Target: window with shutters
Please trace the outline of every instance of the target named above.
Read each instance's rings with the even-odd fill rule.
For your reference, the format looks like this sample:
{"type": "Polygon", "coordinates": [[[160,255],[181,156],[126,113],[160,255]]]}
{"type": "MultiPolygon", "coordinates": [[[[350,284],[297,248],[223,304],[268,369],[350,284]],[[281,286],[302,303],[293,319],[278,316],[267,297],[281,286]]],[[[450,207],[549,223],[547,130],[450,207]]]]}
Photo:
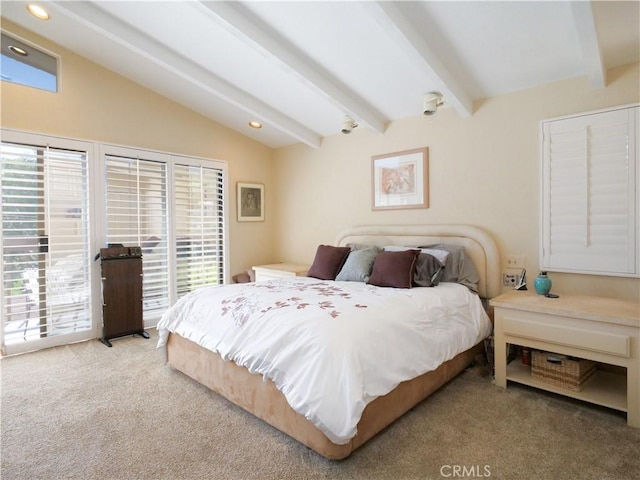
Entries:
{"type": "Polygon", "coordinates": [[[542,127],[542,213],[541,268],[552,271],[635,277],[640,276],[639,240],[640,224],[638,220],[639,182],[638,178],[640,171],[636,134],[638,126],[638,106],[632,106],[543,121],[542,127]]]}
{"type": "Polygon", "coordinates": [[[146,326],[153,325],[176,299],[199,287],[224,283],[225,264],[224,168],[222,163],[112,146],[103,146],[101,155],[104,159],[105,179],[106,235],[107,243],[118,243],[128,246],[141,246],[143,255],[143,314],[146,326]]]}
{"type": "Polygon", "coordinates": [[[225,185],[227,172],[226,162],[209,160],[2,129],[0,173],[1,200],[0,265],[0,348],[6,355],[98,337],[102,331],[99,263],[93,260],[100,248],[110,243],[141,247],[143,255],[143,311],[145,327],[153,326],[164,312],[181,296],[199,287],[224,283],[227,274],[225,185]]]}
{"type": "Polygon", "coordinates": [[[101,155],[104,159],[105,177],[106,243],[120,243],[126,246],[141,246],[143,263],[143,313],[145,326],[153,325],[176,299],[199,287],[224,283],[225,263],[224,165],[219,162],[207,161],[192,158],[112,146],[103,146],[101,155]]]}
{"type": "Polygon", "coordinates": [[[126,246],[141,246],[143,257],[143,319],[152,324],[151,319],[159,317],[169,307],[169,278],[167,188],[168,155],[109,146],[104,146],[103,151],[105,178],[106,227],[106,244],[122,244],[126,246]]]}
{"type": "Polygon", "coordinates": [[[176,164],[174,168],[174,186],[175,216],[177,292],[178,298],[199,287],[206,285],[221,284],[224,280],[223,273],[224,241],[223,179],[221,170],[200,165],[190,165],[176,164]]]}

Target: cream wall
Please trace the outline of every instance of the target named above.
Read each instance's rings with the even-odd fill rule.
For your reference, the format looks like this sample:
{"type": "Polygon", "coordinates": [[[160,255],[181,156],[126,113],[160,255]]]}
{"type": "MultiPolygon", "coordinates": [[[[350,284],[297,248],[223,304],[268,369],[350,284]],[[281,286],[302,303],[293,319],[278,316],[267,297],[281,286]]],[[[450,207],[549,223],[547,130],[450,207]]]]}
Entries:
{"type": "MultiPolygon", "coordinates": [[[[586,78],[571,79],[477,102],[472,117],[462,118],[451,108],[442,109],[432,118],[420,115],[390,124],[381,136],[360,127],[350,135],[339,134],[325,138],[320,149],[297,145],[275,150],[275,204],[270,213],[276,218],[277,246],[275,259],[311,263],[318,243],[332,244],[340,231],[351,225],[384,224],[467,223],[485,228],[497,240],[504,268],[506,254],[525,254],[530,285],[538,270],[540,187],[539,127],[540,120],[614,106],[638,102],[640,98],[639,63],[609,70],[607,89],[590,90],[586,78]],[[405,150],[429,146],[429,167],[430,205],[428,209],[381,211],[371,211],[371,156],[405,150]]],[[[555,292],[577,292],[640,300],[640,279],[551,273],[555,292]]]]}
{"type": "Polygon", "coordinates": [[[272,203],[273,162],[271,149],[163,97],[9,22],[2,20],[4,29],[61,56],[61,88],[57,94],[1,81],[1,127],[39,133],[114,144],[227,161],[228,165],[230,275],[243,271],[251,265],[269,262],[273,256],[275,223],[267,211],[264,222],[237,223],[236,218],[236,201],[235,188],[237,180],[264,183],[267,207],[272,203]]]}
{"type": "MultiPolygon", "coordinates": [[[[508,253],[526,254],[530,282],[538,268],[539,176],[538,130],[541,119],[636,102],[640,99],[639,63],[608,71],[608,88],[591,91],[585,78],[567,80],[478,102],[473,116],[462,119],[452,108],[445,108],[432,117],[418,116],[389,124],[383,135],[374,134],[361,127],[348,136],[340,134],[325,138],[319,150],[299,144],[274,151],[64,49],[3,20],[3,28],[62,56],[62,89],[54,94],[1,81],[1,127],[223,160],[228,162],[230,264],[231,275],[252,265],[284,260],[311,263],[318,243],[332,243],[341,230],[351,225],[376,224],[469,223],[486,228],[497,241],[503,257],[508,253]],[[371,156],[425,146],[430,148],[430,208],[422,210],[371,211],[371,156]],[[265,222],[236,222],[235,184],[238,180],[265,183],[266,207],[265,222]]],[[[596,293],[623,298],[640,299],[640,281],[636,279],[574,275],[553,273],[554,290],[596,293]]]]}

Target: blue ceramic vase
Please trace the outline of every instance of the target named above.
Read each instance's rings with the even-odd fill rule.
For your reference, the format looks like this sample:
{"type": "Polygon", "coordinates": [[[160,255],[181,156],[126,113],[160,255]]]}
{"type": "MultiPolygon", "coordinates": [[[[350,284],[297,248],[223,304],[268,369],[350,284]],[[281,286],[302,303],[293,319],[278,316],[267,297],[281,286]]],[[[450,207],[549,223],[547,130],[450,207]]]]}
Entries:
{"type": "Polygon", "coordinates": [[[534,287],[537,293],[541,295],[547,295],[551,289],[552,283],[551,279],[547,275],[545,271],[541,271],[539,275],[535,278],[534,283],[534,287]]]}

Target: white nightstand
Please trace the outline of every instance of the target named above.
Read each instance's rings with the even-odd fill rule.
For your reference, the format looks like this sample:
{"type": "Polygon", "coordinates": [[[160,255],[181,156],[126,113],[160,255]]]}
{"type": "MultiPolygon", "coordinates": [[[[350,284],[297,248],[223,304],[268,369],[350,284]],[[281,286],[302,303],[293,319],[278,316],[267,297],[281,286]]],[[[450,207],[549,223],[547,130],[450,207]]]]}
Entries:
{"type": "Polygon", "coordinates": [[[640,427],[640,305],[636,302],[608,298],[563,294],[558,298],[548,298],[532,292],[511,291],[492,299],[489,303],[494,307],[495,375],[495,384],[506,389],[507,381],[516,382],[627,412],[627,423],[634,427],[640,427]],[[576,392],[549,384],[531,376],[530,368],[517,359],[506,365],[507,343],[599,362],[602,366],[591,379],[587,380],[582,391],[576,392]],[[616,370],[605,365],[621,367],[616,370]]]}
{"type": "Polygon", "coordinates": [[[310,266],[302,264],[282,263],[275,263],[277,264],[261,265],[252,267],[255,272],[255,278],[256,282],[278,278],[297,276],[306,276],[310,266]]]}

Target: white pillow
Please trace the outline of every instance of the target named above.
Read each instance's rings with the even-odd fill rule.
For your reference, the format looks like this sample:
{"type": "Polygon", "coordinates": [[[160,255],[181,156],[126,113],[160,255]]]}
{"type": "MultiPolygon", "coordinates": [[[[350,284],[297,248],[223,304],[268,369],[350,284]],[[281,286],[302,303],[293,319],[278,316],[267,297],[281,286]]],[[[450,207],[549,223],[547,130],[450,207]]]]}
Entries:
{"type": "Polygon", "coordinates": [[[437,249],[402,246],[385,246],[383,249],[386,251],[397,251],[412,250],[419,249],[422,253],[429,254],[433,256],[444,266],[446,262],[447,257],[451,254],[449,251],[437,249]]]}

